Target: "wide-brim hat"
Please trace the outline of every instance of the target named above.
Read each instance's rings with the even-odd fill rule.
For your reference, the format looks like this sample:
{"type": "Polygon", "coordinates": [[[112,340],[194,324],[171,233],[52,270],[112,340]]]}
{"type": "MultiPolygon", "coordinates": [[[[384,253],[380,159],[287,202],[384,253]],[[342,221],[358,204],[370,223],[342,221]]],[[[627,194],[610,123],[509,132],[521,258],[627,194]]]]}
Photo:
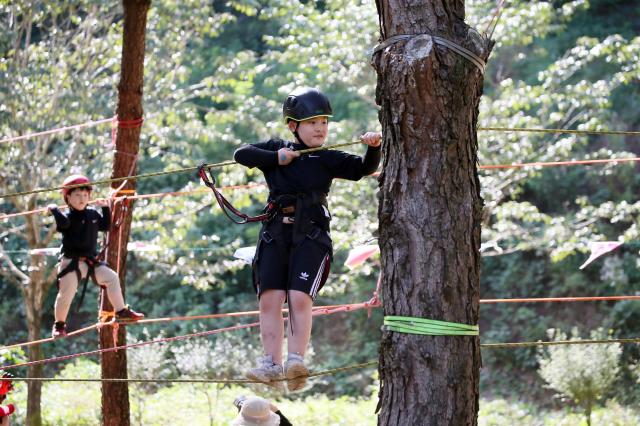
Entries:
{"type": "Polygon", "coordinates": [[[279,426],[280,422],[280,417],[271,410],[271,406],[269,402],[262,398],[254,396],[246,399],[243,403],[240,412],[231,424],[233,426],[279,426]]]}

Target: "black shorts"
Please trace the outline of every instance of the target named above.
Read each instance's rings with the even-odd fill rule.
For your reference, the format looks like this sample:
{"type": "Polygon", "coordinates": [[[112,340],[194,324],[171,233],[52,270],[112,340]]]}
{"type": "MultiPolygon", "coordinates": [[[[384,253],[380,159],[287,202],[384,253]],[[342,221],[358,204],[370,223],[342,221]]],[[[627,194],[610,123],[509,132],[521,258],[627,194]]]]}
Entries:
{"type": "Polygon", "coordinates": [[[329,233],[318,227],[314,228],[294,250],[292,247],[293,225],[278,224],[278,226],[264,226],[261,230],[253,266],[254,276],[254,287],[259,297],[266,290],[274,289],[279,290],[296,290],[309,294],[313,300],[326,282],[330,269],[332,254],[332,243],[329,233]]]}

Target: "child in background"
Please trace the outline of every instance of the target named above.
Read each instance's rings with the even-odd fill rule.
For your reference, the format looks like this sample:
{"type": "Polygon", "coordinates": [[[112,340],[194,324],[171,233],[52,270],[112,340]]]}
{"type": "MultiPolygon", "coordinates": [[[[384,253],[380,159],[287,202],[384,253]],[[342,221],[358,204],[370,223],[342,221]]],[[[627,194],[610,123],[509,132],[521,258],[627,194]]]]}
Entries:
{"type": "Polygon", "coordinates": [[[304,388],[309,371],[303,360],[311,335],[313,301],[327,279],[333,252],[329,226],[330,216],[326,199],[334,177],[356,181],[376,171],[380,158],[381,133],[368,132],[361,136],[362,142],[368,146],[366,154],[362,157],[335,150],[321,150],[303,154],[298,151],[322,146],[328,135],[328,119],[333,114],[328,98],[316,88],[300,88],[293,91],[286,99],[283,105],[284,120],[295,139],[294,143],[278,139],[244,146],[236,151],[234,157],[237,162],[250,168],[257,167],[263,172],[270,191],[268,201],[276,209],[271,218],[263,223],[253,264],[254,284],[259,300],[261,338],[265,354],[258,359],[258,365],[247,373],[247,377],[281,389],[283,374],[291,392],[304,388]],[[280,311],[286,301],[289,307],[288,338],[288,355],[283,367],[284,322],[280,311]]]}
{"type": "MultiPolygon", "coordinates": [[[[0,382],[0,404],[2,404],[6,398],[8,393],[13,390],[13,385],[11,379],[12,375],[6,371],[2,376],[0,382]]],[[[9,416],[15,412],[15,406],[12,404],[8,404],[6,405],[0,405],[0,426],[9,426],[10,424],[9,416]]]]}
{"type": "Polygon", "coordinates": [[[106,293],[116,312],[116,320],[123,321],[135,321],[145,318],[143,314],[134,311],[125,305],[117,273],[104,264],[96,259],[97,253],[97,239],[99,231],[108,232],[110,225],[110,210],[105,201],[95,202],[102,208],[102,215],[95,210],[87,207],[90,201],[92,189],[89,179],[82,175],[72,175],[64,180],[62,192],[63,197],[69,209],[68,213],[63,215],[54,204],[48,206],[48,210],[55,218],[57,229],[63,236],[60,261],[58,268],[58,292],[55,303],[55,322],[52,329],[52,338],[58,338],[66,335],[66,320],[71,303],[80,281],[87,276],[91,276],[99,286],[106,289],[106,293]]]}

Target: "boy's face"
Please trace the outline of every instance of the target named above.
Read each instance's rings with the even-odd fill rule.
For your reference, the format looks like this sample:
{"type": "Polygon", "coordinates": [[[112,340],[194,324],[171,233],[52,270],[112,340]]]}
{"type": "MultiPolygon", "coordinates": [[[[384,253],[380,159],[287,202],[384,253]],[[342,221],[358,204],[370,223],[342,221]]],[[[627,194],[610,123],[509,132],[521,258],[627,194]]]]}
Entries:
{"type": "Polygon", "coordinates": [[[76,210],[84,210],[88,204],[90,200],[90,190],[83,187],[78,188],[74,189],[67,195],[66,200],[67,204],[76,210]]]}
{"type": "Polygon", "coordinates": [[[307,146],[311,148],[315,147],[319,147],[323,145],[328,135],[328,117],[315,117],[310,119],[298,122],[290,121],[289,124],[289,128],[292,132],[296,130],[296,123],[297,125],[297,131],[300,138],[305,144],[307,146]]]}

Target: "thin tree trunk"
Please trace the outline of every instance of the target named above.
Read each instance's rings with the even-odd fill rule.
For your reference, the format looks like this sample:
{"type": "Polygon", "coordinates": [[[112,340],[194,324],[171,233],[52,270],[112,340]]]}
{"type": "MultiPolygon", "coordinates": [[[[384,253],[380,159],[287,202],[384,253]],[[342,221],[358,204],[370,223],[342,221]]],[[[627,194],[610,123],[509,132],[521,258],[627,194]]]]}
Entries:
{"type": "MultiPolygon", "coordinates": [[[[41,396],[42,382],[28,382],[27,388],[28,392],[27,401],[27,426],[38,426],[42,425],[41,404],[41,396]]],[[[29,300],[27,307],[27,312],[28,341],[34,341],[41,339],[41,318],[42,306],[37,307],[29,300]]],[[[28,361],[36,361],[42,359],[42,350],[40,345],[34,345],[29,347],[28,352],[28,361]]],[[[36,365],[29,365],[27,373],[27,377],[42,377],[43,365],[40,364],[36,365]]]]}
{"type": "MultiPolygon", "coordinates": [[[[443,37],[474,52],[486,60],[491,46],[464,23],[464,1],[377,0],[382,40],[401,34],[414,34],[411,39],[398,42],[374,54],[373,63],[378,75],[376,101],[381,107],[380,119],[384,136],[383,151],[384,157],[379,210],[380,242],[382,257],[384,314],[433,319],[474,325],[478,323],[479,299],[480,226],[482,206],[477,168],[477,150],[476,127],[483,80],[482,73],[471,63],[448,48],[437,45],[431,35],[443,37]]],[[[474,336],[426,336],[385,331],[381,342],[379,371],[381,380],[378,425],[477,425],[480,355],[479,338],[474,336]]]]}
{"type": "MultiPolygon", "coordinates": [[[[124,0],[124,25],[120,83],[118,87],[118,104],[117,111],[118,119],[122,121],[135,120],[143,116],[142,101],[146,19],[151,0],[124,0]]],[[[110,232],[110,245],[107,256],[108,265],[118,271],[123,292],[125,288],[127,245],[129,238],[133,204],[117,203],[112,214],[115,219],[112,224],[110,232]]],[[[127,383],[102,383],[102,421],[104,426],[130,426],[130,410],[127,383]]],[[[116,141],[116,153],[113,166],[112,177],[123,177],[136,173],[136,157],[139,150],[140,127],[119,129],[116,141]]],[[[102,378],[127,378],[127,367],[126,350],[104,353],[102,357],[102,378]]],[[[111,327],[104,327],[100,332],[100,348],[114,347],[111,327]]],[[[120,326],[118,333],[118,345],[123,345],[126,341],[126,327],[120,326]]],[[[123,189],[135,189],[135,181],[128,181],[123,189]]],[[[105,300],[105,310],[111,310],[112,306],[105,300]]],[[[122,183],[114,183],[113,187],[117,189],[122,183]]]]}
{"type": "MultiPolygon", "coordinates": [[[[42,255],[30,255],[30,270],[28,286],[22,288],[25,303],[28,335],[28,341],[33,341],[41,339],[42,314],[44,301],[51,283],[47,281],[46,272],[46,263],[42,255]]],[[[42,426],[41,404],[42,388],[42,382],[28,382],[27,411],[26,422],[27,426],[42,426]]],[[[28,247],[33,248],[40,247],[42,242],[40,240],[38,222],[31,220],[26,220],[26,232],[28,247]]],[[[43,353],[40,345],[33,345],[28,348],[28,361],[37,361],[43,359],[43,353]]],[[[28,366],[27,377],[43,377],[43,364],[28,366]]]]}

